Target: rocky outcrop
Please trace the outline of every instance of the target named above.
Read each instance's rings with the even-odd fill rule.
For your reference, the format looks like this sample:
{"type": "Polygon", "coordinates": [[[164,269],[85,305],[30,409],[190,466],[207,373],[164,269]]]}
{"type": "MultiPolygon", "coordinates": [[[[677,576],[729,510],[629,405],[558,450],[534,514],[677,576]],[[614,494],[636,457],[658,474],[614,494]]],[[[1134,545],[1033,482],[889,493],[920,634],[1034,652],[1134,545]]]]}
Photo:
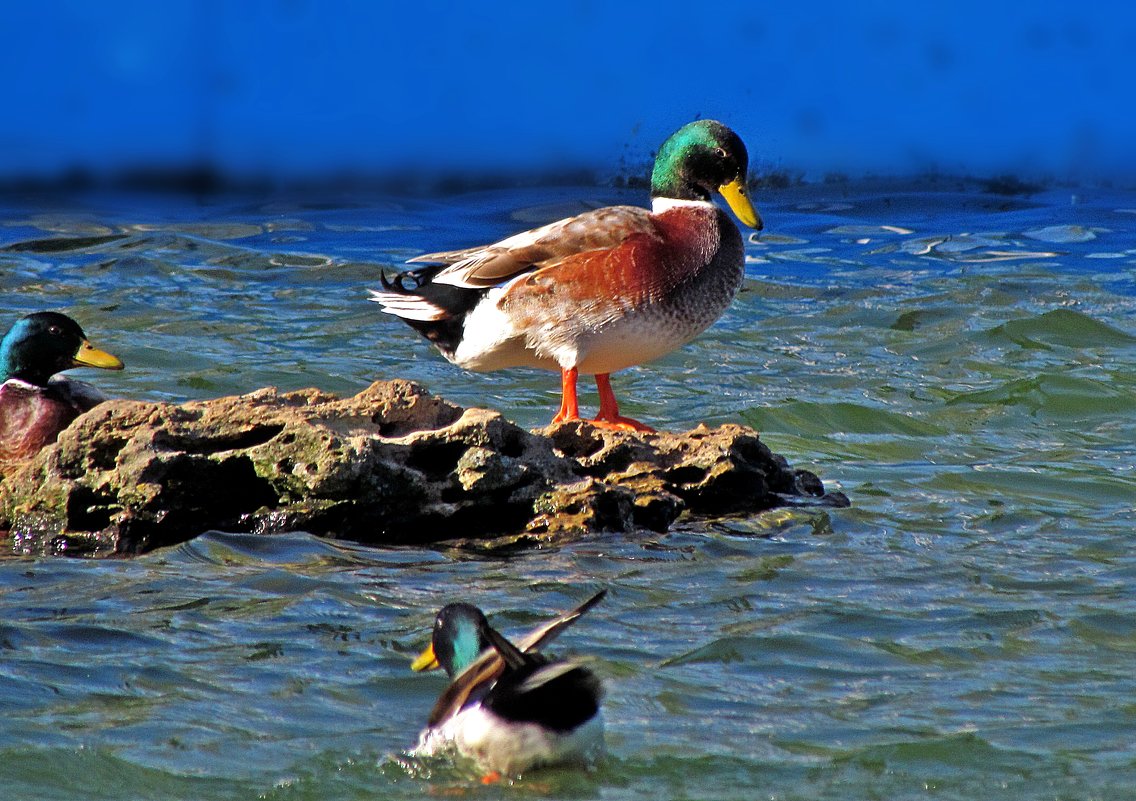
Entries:
{"type": "Polygon", "coordinates": [[[80,417],[33,460],[0,481],[0,528],[8,530],[11,547],[24,552],[87,553],[135,553],[187,540],[208,529],[266,532],[296,530],[371,543],[418,543],[505,537],[519,543],[553,541],[593,531],[665,530],[682,514],[706,516],[755,511],[800,502],[848,505],[843,494],[826,494],[816,475],[792,468],[765,447],[753,430],[741,426],[699,427],[682,434],[637,434],[600,430],[585,422],[571,422],[530,433],[487,409],[457,407],[408,381],[378,382],[354,397],[342,399],[314,390],[280,393],[270,387],[247,395],[181,404],[116,400],[106,402],[80,417]]]}

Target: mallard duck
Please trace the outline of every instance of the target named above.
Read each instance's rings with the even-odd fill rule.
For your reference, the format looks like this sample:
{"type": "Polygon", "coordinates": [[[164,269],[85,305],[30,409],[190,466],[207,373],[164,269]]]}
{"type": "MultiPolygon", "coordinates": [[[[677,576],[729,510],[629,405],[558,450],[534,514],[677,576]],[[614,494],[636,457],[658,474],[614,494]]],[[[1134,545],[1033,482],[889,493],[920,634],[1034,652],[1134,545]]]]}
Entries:
{"type": "Polygon", "coordinates": [[[81,414],[106,399],[104,395],[91,385],[57,376],[60,371],[82,366],[121,370],[124,364],[117,357],[93,347],[79,325],[68,316],[53,312],[39,312],[24,317],[15,323],[0,342],[0,434],[0,474],[32,456],[45,446],[55,441],[59,433],[81,414]]]}
{"type": "Polygon", "coordinates": [[[603,692],[599,679],[589,670],[575,662],[552,660],[536,652],[606,596],[604,589],[577,608],[532,631],[515,645],[491,627],[481,609],[466,603],[450,603],[437,613],[430,646],[411,665],[416,672],[441,668],[453,679],[436,703],[413,754],[428,755],[450,749],[472,759],[492,777],[518,774],[540,765],[586,762],[602,752],[603,726],[600,705],[603,692]]]}
{"type": "Polygon", "coordinates": [[[604,207],[518,234],[489,245],[419,256],[409,260],[433,265],[381,278],[383,291],[372,291],[371,299],[427,337],[452,364],[482,372],[523,365],[561,371],[563,402],[552,423],[579,419],[577,380],[579,373],[594,375],[601,403],[594,424],[609,428],[650,431],[650,427],[621,415],[610,382],[610,372],[654,360],[690,341],[719,317],[735,296],[743,278],[744,250],[741,234],[727,214],[711,202],[711,192],[719,191],[742,223],[759,231],[763,224],[746,193],[748,154],[740,137],[720,122],[703,120],[685,125],[664,142],[657,155],[651,179],[651,210],[630,206],[604,207]]]}

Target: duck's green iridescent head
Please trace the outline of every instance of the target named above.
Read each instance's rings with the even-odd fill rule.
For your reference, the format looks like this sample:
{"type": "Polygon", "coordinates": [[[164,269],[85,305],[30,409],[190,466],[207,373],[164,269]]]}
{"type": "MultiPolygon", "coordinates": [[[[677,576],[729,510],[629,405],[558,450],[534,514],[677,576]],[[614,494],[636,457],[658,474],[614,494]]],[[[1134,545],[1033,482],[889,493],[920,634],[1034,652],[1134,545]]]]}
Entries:
{"type": "Polygon", "coordinates": [[[45,386],[53,375],[67,369],[83,366],[120,370],[125,366],[117,357],[92,347],[81,327],[71,318],[56,312],[39,312],[27,316],[16,322],[0,342],[0,380],[16,378],[37,386],[45,386]]]}
{"type": "Polygon", "coordinates": [[[760,230],[763,226],[761,218],[753,206],[747,194],[748,153],[740,137],[725,125],[713,120],[699,120],[683,126],[663,143],[657,154],[651,180],[651,198],[668,198],[680,200],[709,200],[713,191],[720,192],[740,221],[750,227],[760,230]]]}
{"type": "Polygon", "coordinates": [[[442,668],[452,678],[467,668],[490,643],[484,632],[489,625],[483,613],[478,608],[466,603],[452,603],[442,608],[437,614],[432,635],[432,643],[416,658],[411,667],[416,671],[432,670],[442,668]]]}

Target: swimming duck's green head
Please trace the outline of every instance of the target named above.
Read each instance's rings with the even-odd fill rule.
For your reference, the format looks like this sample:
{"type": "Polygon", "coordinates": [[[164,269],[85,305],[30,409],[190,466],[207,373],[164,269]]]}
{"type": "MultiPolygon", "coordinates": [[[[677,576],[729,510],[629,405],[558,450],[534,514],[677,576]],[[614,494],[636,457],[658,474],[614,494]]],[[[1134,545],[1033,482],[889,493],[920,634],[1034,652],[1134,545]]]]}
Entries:
{"type": "Polygon", "coordinates": [[[748,152],[740,137],[728,127],[714,120],[699,120],[683,126],[663,143],[657,154],[651,180],[651,196],[683,200],[709,200],[713,191],[721,193],[739,220],[747,226],[760,230],[764,223],[747,195],[748,152]]]}
{"type": "Polygon", "coordinates": [[[110,354],[92,347],[81,327],[68,316],[53,312],[39,312],[27,316],[16,322],[0,342],[0,380],[16,378],[37,386],[46,386],[50,378],[57,373],[70,368],[86,366],[118,370],[123,369],[122,361],[110,354]]]}
{"type": "Polygon", "coordinates": [[[490,647],[490,643],[484,632],[490,626],[484,615],[478,608],[467,603],[452,603],[442,608],[437,614],[432,635],[432,643],[416,658],[411,667],[416,671],[432,670],[442,668],[451,678],[459,674],[474,661],[483,650],[490,647]]]}

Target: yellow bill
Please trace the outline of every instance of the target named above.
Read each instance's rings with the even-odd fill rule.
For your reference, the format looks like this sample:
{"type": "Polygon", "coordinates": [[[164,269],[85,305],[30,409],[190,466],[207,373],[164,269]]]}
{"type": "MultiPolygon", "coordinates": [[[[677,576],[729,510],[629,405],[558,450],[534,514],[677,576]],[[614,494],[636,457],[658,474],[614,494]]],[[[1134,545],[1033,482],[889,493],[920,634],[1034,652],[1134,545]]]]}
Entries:
{"type": "Polygon", "coordinates": [[[74,357],[74,366],[84,366],[121,371],[124,367],[124,363],[114,355],[95,348],[86,340],[84,339],[74,357]]]}
{"type": "Polygon", "coordinates": [[[719,187],[719,191],[725,199],[731,209],[741,222],[747,226],[760,231],[763,227],[763,222],[748,196],[744,177],[740,177],[719,187]]]}
{"type": "Polygon", "coordinates": [[[432,645],[430,645],[415,659],[411,665],[411,669],[415,671],[426,671],[438,669],[440,665],[434,653],[432,645]]]}

